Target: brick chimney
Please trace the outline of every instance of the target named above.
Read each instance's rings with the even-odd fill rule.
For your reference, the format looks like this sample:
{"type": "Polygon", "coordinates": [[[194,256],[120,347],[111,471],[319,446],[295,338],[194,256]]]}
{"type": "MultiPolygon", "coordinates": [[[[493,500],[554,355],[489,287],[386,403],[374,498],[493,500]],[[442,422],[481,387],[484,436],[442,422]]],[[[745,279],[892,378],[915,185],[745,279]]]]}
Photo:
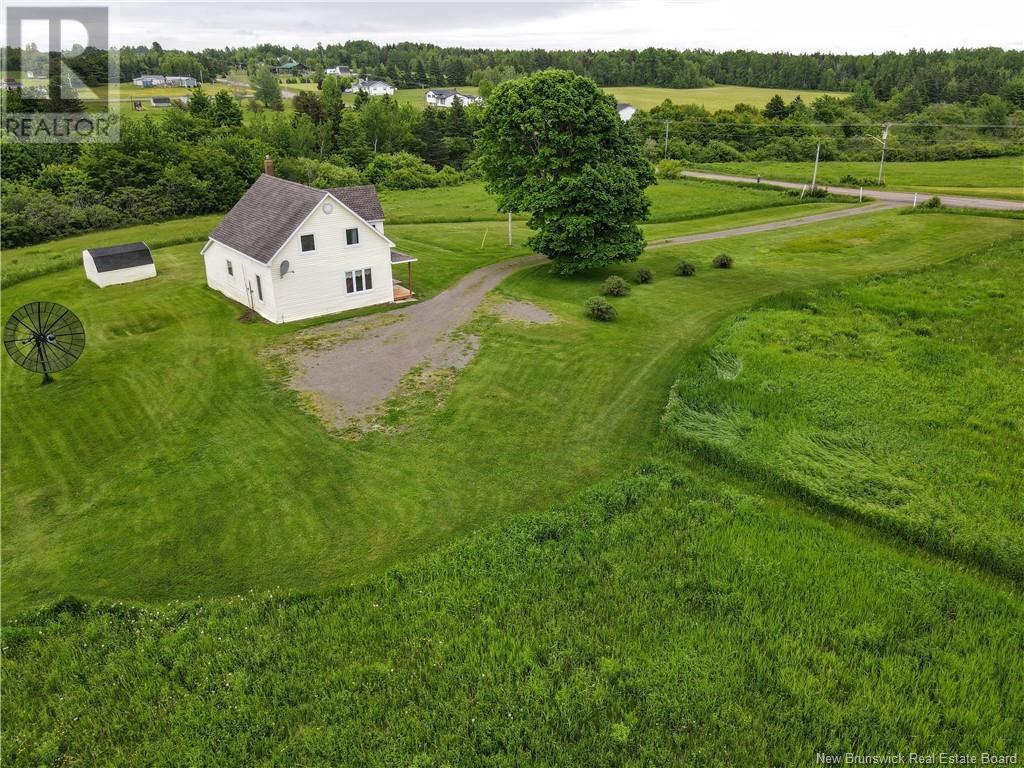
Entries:
{"type": "Polygon", "coordinates": [[[264,163],[264,172],[266,175],[273,176],[275,175],[274,164],[272,159],[269,154],[265,156],[264,163]]]}

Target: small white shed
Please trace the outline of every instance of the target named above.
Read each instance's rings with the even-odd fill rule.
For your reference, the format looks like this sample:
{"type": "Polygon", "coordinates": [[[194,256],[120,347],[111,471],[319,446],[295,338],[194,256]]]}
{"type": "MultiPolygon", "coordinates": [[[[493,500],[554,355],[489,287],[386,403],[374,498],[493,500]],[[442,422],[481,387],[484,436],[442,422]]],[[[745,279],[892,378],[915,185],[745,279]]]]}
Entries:
{"type": "Polygon", "coordinates": [[[157,276],[155,265],[150,249],[143,241],[121,245],[99,248],[87,249],[83,251],[83,263],[88,279],[101,287],[145,280],[157,276]]]}

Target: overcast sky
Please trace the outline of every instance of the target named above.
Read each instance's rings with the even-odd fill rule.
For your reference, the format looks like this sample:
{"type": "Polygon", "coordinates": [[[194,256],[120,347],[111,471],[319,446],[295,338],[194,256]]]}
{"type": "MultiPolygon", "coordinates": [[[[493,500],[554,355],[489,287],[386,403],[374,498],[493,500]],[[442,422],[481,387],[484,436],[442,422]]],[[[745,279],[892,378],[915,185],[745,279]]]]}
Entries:
{"type": "Polygon", "coordinates": [[[895,50],[993,46],[1024,48],[1024,3],[1005,0],[932,0],[855,0],[844,2],[790,0],[644,0],[596,2],[514,2],[478,0],[471,2],[379,2],[359,3],[238,0],[203,2],[139,0],[118,4],[112,39],[115,44],[161,43],[165,47],[191,49],[271,43],[308,46],[365,38],[379,43],[417,41],[469,47],[606,49],[655,47],[807,52],[820,51],[865,53],[895,50]]]}

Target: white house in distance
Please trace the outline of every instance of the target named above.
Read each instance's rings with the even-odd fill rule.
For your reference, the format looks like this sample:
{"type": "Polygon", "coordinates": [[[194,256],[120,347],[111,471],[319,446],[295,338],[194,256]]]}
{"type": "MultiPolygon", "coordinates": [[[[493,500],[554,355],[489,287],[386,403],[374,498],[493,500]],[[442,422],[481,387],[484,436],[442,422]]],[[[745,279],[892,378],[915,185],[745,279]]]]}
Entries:
{"type": "Polygon", "coordinates": [[[345,77],[350,77],[355,74],[350,67],[341,65],[330,67],[324,69],[324,74],[329,75],[345,77]]]}
{"type": "Polygon", "coordinates": [[[468,94],[459,93],[455,87],[451,89],[432,89],[427,91],[425,95],[425,100],[428,105],[442,108],[450,108],[457,98],[464,107],[473,104],[482,104],[483,100],[480,97],[468,94]]]}
{"type": "Polygon", "coordinates": [[[396,94],[396,88],[392,85],[384,81],[368,79],[361,79],[346,90],[352,93],[363,91],[371,96],[382,96],[386,95],[390,96],[396,94]]]}
{"type": "Polygon", "coordinates": [[[144,88],[155,87],[178,87],[193,88],[197,86],[198,82],[194,77],[188,76],[143,75],[132,79],[133,85],[144,88]]]}
{"type": "Polygon", "coordinates": [[[100,287],[128,283],[155,277],[157,273],[151,251],[143,241],[106,247],[87,249],[83,251],[83,264],[87,278],[100,287]]]}
{"type": "Polygon", "coordinates": [[[619,116],[622,121],[628,121],[635,114],[636,110],[633,106],[627,103],[617,103],[616,107],[619,116]]]}
{"type": "Polygon", "coordinates": [[[398,251],[384,233],[384,214],[373,185],[321,190],[275,177],[268,157],[265,170],[211,234],[203,250],[208,286],[247,306],[271,322],[280,323],[335,313],[366,306],[412,299],[411,263],[417,260],[398,251]],[[403,286],[391,276],[393,265],[407,264],[411,287],[403,286]]]}

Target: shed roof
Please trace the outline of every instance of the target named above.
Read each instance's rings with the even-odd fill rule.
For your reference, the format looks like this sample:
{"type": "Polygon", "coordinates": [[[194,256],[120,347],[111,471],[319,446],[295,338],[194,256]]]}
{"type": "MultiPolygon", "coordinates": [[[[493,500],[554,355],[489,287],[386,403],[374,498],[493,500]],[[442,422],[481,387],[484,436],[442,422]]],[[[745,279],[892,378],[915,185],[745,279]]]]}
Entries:
{"type": "Polygon", "coordinates": [[[211,238],[261,262],[268,263],[328,192],[366,221],[382,220],[384,216],[374,185],[368,185],[321,190],[266,174],[262,174],[229,212],[211,234],[211,238]]]}
{"type": "Polygon", "coordinates": [[[411,262],[416,262],[418,259],[407,254],[392,248],[390,252],[390,259],[392,264],[399,264],[411,262]]]}
{"type": "Polygon", "coordinates": [[[126,244],[97,248],[86,249],[92,258],[98,272],[109,272],[154,263],[150,248],[143,242],[135,242],[126,244]]]}

